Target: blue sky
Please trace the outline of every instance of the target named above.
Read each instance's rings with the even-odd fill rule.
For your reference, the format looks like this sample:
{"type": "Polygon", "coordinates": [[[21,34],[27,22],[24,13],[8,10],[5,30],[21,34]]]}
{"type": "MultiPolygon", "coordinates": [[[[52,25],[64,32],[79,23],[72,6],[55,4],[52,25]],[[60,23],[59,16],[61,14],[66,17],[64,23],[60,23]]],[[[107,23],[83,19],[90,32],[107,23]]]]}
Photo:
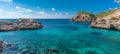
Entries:
{"type": "Polygon", "coordinates": [[[70,18],[76,14],[77,12],[81,10],[91,12],[96,14],[97,13],[98,13],[109,10],[110,9],[114,9],[119,7],[120,5],[117,4],[116,0],[0,0],[0,18],[18,18],[22,17],[33,18],[70,18]]]}

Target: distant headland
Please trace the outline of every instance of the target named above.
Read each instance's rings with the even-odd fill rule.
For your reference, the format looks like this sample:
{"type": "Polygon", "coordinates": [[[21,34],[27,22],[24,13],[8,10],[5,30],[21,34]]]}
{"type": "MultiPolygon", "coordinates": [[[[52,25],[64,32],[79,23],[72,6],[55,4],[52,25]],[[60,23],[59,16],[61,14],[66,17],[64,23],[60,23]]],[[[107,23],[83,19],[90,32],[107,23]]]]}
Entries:
{"type": "Polygon", "coordinates": [[[119,8],[105,12],[99,13],[101,14],[96,14],[96,15],[89,12],[81,11],[74,17],[71,19],[72,21],[83,22],[91,22],[91,23],[90,27],[93,28],[100,28],[114,30],[120,30],[120,8],[119,8]]]}

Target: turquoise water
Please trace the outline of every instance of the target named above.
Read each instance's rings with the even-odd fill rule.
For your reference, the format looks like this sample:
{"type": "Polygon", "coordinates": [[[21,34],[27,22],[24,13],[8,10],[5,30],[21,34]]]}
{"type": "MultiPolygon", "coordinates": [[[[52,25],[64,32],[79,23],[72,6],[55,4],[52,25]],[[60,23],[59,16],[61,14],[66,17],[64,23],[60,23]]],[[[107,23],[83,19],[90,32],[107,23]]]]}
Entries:
{"type": "MultiPolygon", "coordinates": [[[[46,20],[43,19],[39,20],[36,21],[42,22],[43,26],[44,24],[44,28],[36,30],[28,30],[16,31],[4,32],[0,32],[0,40],[14,44],[10,48],[4,47],[2,54],[58,54],[54,52],[52,53],[48,53],[48,48],[52,48],[57,50],[58,52],[59,50],[59,54],[120,54],[120,31],[116,31],[110,30],[99,29],[91,28],[89,27],[90,23],[86,23],[78,22],[80,23],[70,22],[70,21],[66,19],[52,20],[46,20]]],[[[15,20],[9,20],[12,21],[17,21],[15,20]]]]}

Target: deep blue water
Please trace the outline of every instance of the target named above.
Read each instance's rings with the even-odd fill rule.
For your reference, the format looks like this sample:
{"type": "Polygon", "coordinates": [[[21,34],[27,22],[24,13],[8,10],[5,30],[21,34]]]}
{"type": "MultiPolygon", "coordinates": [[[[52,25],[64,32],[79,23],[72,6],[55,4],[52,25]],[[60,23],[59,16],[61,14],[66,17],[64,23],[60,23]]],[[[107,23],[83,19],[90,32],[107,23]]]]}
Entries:
{"type": "MultiPolygon", "coordinates": [[[[67,19],[49,19],[39,19],[37,21],[42,23],[44,27],[42,29],[34,30],[24,30],[16,31],[4,32],[0,32],[0,40],[2,40],[6,42],[12,43],[14,45],[10,48],[8,48],[4,47],[2,54],[28,54],[32,53],[37,54],[52,54],[50,53],[46,53],[50,51],[46,50],[49,48],[53,48],[60,52],[60,54],[120,54],[120,31],[107,30],[101,29],[91,28],[89,27],[90,23],[89,22],[87,23],[80,22],[78,23],[72,22],[67,19]]],[[[7,20],[9,21],[13,21],[15,22],[17,20],[7,20]]],[[[54,54],[56,53],[51,53],[54,54]]]]}

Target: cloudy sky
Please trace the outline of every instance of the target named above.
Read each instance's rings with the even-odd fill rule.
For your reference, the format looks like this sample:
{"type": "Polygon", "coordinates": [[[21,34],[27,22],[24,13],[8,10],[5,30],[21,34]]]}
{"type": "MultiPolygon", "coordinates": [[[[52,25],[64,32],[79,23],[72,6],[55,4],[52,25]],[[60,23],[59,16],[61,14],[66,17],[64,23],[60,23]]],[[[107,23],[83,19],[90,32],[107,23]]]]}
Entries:
{"type": "Polygon", "coordinates": [[[107,10],[112,9],[119,7],[119,6],[116,2],[116,0],[0,0],[0,18],[18,18],[22,17],[35,18],[42,18],[40,19],[44,18],[42,19],[47,18],[70,18],[75,15],[78,11],[82,10],[91,12],[96,13],[102,12],[107,10]]]}

